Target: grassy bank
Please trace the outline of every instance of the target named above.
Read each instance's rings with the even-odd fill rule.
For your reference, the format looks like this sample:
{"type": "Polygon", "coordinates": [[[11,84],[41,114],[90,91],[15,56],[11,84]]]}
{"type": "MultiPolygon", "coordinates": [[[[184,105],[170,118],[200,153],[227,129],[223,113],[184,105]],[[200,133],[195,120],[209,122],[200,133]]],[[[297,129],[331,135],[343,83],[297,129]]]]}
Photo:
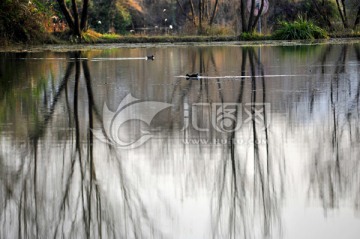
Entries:
{"type": "MultiPolygon", "coordinates": [[[[239,35],[161,35],[157,36],[135,35],[100,34],[90,30],[84,34],[84,38],[83,43],[94,43],[92,44],[101,43],[159,43],[204,42],[216,42],[239,41],[256,41],[289,40],[307,40],[311,41],[320,39],[343,38],[360,38],[360,32],[340,32],[329,34],[324,30],[305,21],[300,23],[296,22],[292,24],[287,24],[281,29],[271,34],[266,35],[255,33],[243,33],[239,35]]],[[[66,43],[66,37],[61,37],[66,43]]]]}
{"type": "Polygon", "coordinates": [[[187,42],[208,42],[231,41],[235,41],[239,39],[237,36],[171,36],[167,35],[163,36],[122,36],[114,35],[110,36],[106,35],[100,38],[89,41],[91,43],[164,43],[187,42]]]}
{"type": "MultiPolygon", "coordinates": [[[[99,44],[106,43],[168,43],[205,42],[217,42],[240,41],[270,41],[283,40],[271,35],[260,35],[256,34],[255,36],[248,34],[247,35],[233,36],[113,36],[109,37],[107,36],[96,39],[89,40],[85,42],[93,44],[101,43],[99,44]]],[[[330,34],[328,39],[354,38],[360,38],[360,34],[342,34],[330,34]]],[[[310,40],[315,40],[314,38],[310,40]]]]}
{"type": "MultiPolygon", "coordinates": [[[[127,35],[103,34],[105,35],[97,34],[95,37],[93,33],[85,35],[81,45],[85,44],[86,45],[94,44],[99,46],[103,44],[131,44],[162,43],[199,43],[222,42],[244,42],[244,44],[251,43],[259,44],[273,42],[284,42],[284,40],[280,40],[276,37],[272,35],[250,34],[246,33],[239,36],[190,36],[168,35],[155,36],[133,35],[127,35]]],[[[54,35],[44,41],[32,43],[21,43],[9,42],[5,45],[1,44],[0,49],[1,51],[14,50],[14,49],[23,50],[36,46],[40,46],[45,44],[56,45],[71,45],[76,46],[75,42],[67,36],[54,35]]],[[[329,34],[329,38],[321,41],[332,41],[338,39],[359,39],[360,42],[360,33],[333,33],[329,34]]],[[[317,42],[316,38],[311,40],[304,40],[301,42],[317,42]]]]}

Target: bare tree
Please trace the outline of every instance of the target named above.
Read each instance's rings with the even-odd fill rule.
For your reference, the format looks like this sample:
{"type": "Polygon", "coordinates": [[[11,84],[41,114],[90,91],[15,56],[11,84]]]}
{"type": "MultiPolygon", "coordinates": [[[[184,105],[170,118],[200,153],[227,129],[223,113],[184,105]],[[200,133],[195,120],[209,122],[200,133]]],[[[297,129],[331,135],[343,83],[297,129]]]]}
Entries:
{"type": "Polygon", "coordinates": [[[82,5],[81,20],[79,18],[79,13],[77,4],[75,0],[71,0],[71,12],[67,5],[65,1],[66,0],[57,0],[57,1],[62,12],[66,20],[71,31],[74,35],[79,37],[80,41],[81,39],[81,33],[87,29],[88,10],[89,4],[89,0],[84,0],[82,1],[82,5]]]}
{"type": "Polygon", "coordinates": [[[333,27],[328,15],[323,11],[324,7],[325,1],[324,2],[323,0],[321,5],[319,5],[317,0],[312,0],[313,3],[317,11],[321,17],[327,25],[332,31],[333,27]]]}
{"type": "Polygon", "coordinates": [[[255,16],[256,3],[255,0],[251,0],[251,3],[250,12],[247,16],[245,9],[247,6],[245,0],[240,0],[240,13],[242,25],[242,32],[252,32],[254,31],[262,13],[264,8],[264,0],[261,0],[260,8],[258,10],[258,14],[255,16]],[[248,16],[248,20],[247,18],[248,16]]]}
{"type": "MultiPolygon", "coordinates": [[[[352,28],[355,29],[360,22],[360,4],[354,1],[336,0],[336,4],[338,13],[342,23],[344,29],[349,29],[351,26],[351,20],[352,22],[354,18],[355,19],[352,28]],[[356,16],[350,9],[354,9],[355,12],[357,7],[357,11],[356,16]]],[[[326,14],[325,5],[330,4],[331,4],[331,0],[321,0],[323,1],[316,0],[312,0],[313,5],[314,5],[316,10],[331,30],[333,30],[333,26],[330,20],[328,15],[326,14]]]]}
{"type": "Polygon", "coordinates": [[[354,31],[355,29],[360,22],[360,4],[359,4],[357,13],[355,22],[353,27],[354,31]]]}
{"type": "Polygon", "coordinates": [[[347,14],[346,9],[345,0],[341,0],[341,2],[338,1],[340,0],[336,0],[336,2],[338,10],[339,13],[344,27],[346,30],[349,27],[348,22],[347,14]]]}
{"type": "Polygon", "coordinates": [[[218,10],[219,4],[219,0],[198,0],[197,3],[197,12],[195,9],[194,5],[195,5],[193,0],[188,0],[183,4],[179,1],[181,0],[176,0],[182,12],[186,17],[189,21],[190,20],[194,25],[198,27],[199,34],[203,32],[204,25],[204,21],[207,25],[212,26],[213,24],[218,10]],[[186,11],[185,7],[183,6],[187,6],[188,4],[190,7],[190,12],[186,11]]]}

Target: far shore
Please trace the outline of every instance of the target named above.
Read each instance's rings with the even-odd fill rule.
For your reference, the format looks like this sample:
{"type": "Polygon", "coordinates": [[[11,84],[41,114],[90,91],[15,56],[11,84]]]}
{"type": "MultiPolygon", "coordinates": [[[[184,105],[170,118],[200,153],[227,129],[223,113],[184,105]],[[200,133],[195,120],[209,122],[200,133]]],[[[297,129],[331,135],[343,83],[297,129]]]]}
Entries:
{"type": "Polygon", "coordinates": [[[65,41],[42,44],[33,44],[15,43],[4,46],[0,46],[0,52],[25,52],[48,51],[71,51],[97,49],[105,49],[127,47],[152,47],[156,46],[163,47],[175,45],[180,46],[189,46],[194,45],[198,46],[205,45],[231,45],[238,46],[281,45],[298,45],[321,44],[337,44],[353,42],[354,43],[360,43],[360,36],[351,36],[353,35],[345,36],[332,36],[328,39],[316,40],[296,40],[290,41],[278,40],[274,40],[269,36],[263,36],[262,39],[250,40],[243,40],[236,36],[171,36],[167,35],[165,36],[120,36],[112,38],[104,38],[82,43],[72,43],[65,41]]]}

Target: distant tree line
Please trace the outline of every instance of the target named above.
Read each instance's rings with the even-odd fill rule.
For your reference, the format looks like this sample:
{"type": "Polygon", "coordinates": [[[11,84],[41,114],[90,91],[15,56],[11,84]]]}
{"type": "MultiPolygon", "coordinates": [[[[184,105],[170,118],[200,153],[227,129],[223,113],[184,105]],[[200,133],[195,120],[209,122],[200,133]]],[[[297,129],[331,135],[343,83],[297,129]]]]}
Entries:
{"type": "Polygon", "coordinates": [[[270,10],[261,18],[262,13],[265,0],[231,0],[227,1],[211,0],[91,0],[82,0],[81,12],[77,6],[76,8],[77,1],[73,0],[67,0],[69,9],[71,5],[72,12],[63,6],[66,5],[65,0],[57,0],[66,19],[69,12],[71,12],[75,21],[69,20],[69,28],[73,23],[79,22],[79,26],[72,31],[76,34],[83,30],[86,25],[83,21],[88,15],[91,28],[101,32],[114,32],[123,33],[127,30],[143,27],[166,27],[170,25],[182,31],[189,28],[189,24],[196,28],[197,33],[201,34],[215,25],[225,27],[232,27],[235,32],[253,32],[260,20],[271,30],[281,21],[292,21],[299,17],[312,21],[316,24],[331,31],[338,30],[356,29],[360,22],[360,1],[356,0],[274,0],[270,1],[270,10]],[[81,15],[81,20],[76,21],[76,15],[81,15]]]}
{"type": "Polygon", "coordinates": [[[356,30],[360,23],[360,0],[270,0],[269,11],[261,17],[254,12],[261,13],[265,0],[229,0],[225,1],[215,0],[0,0],[0,39],[12,39],[20,41],[26,41],[40,37],[42,33],[46,32],[46,21],[51,21],[51,17],[55,15],[66,22],[71,34],[80,38],[90,28],[101,33],[126,33],[141,28],[149,28],[158,29],[171,27],[176,33],[199,34],[206,34],[212,29],[217,28],[230,29],[231,33],[253,32],[260,20],[269,33],[275,30],[280,21],[294,21],[298,16],[313,22],[329,31],[345,31],[356,30]]]}

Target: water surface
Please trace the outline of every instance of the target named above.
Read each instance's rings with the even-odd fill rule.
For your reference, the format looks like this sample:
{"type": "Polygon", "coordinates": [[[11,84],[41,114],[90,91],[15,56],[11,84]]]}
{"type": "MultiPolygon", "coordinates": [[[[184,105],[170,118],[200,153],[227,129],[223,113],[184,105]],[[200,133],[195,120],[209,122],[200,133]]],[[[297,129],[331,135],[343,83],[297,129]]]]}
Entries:
{"type": "Polygon", "coordinates": [[[237,45],[144,47],[84,50],[71,52],[44,51],[29,53],[0,53],[0,238],[357,238],[360,233],[360,164],[359,97],[360,43],[347,44],[242,47],[237,45]],[[186,73],[200,73],[200,78],[186,79],[186,73]],[[145,56],[154,54],[155,61],[146,60],[145,56]]]}

